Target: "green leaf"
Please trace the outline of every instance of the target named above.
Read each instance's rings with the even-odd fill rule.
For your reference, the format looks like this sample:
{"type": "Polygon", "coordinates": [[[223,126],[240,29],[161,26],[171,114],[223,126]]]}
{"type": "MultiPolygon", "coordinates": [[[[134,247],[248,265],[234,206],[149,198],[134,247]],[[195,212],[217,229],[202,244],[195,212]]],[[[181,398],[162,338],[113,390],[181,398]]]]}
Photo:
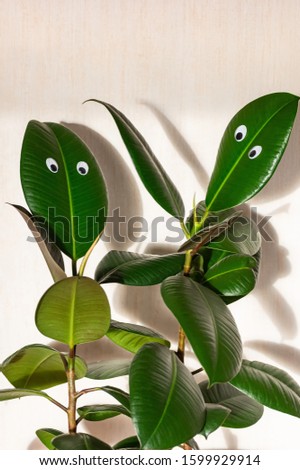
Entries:
{"type": "Polygon", "coordinates": [[[110,321],[110,307],[105,293],[102,288],[93,280],[89,278],[75,276],[63,280],[55,284],[47,290],[41,299],[37,307],[35,320],[37,327],[42,334],[51,338],[69,345],[70,348],[77,344],[85,343],[96,340],[105,335],[109,327],[110,321]]]}
{"type": "Polygon", "coordinates": [[[248,200],[260,191],[272,176],[286,148],[296,115],[299,97],[286,93],[273,93],[259,98],[248,104],[233,117],[228,126],[221,141],[215,166],[206,195],[206,205],[208,211],[219,211],[235,206],[248,200]]]}
{"type": "Polygon", "coordinates": [[[140,448],[140,443],[137,436],[130,436],[120,441],[113,446],[114,451],[115,450],[124,449],[130,449],[139,450],[140,448]]]}
{"type": "Polygon", "coordinates": [[[167,279],[162,284],[161,292],[165,303],[177,319],[184,331],[195,353],[207,374],[211,385],[217,382],[227,382],[236,375],[240,368],[242,357],[242,348],[240,336],[234,319],[229,310],[219,296],[207,288],[184,276],[175,276],[167,279]]]}
{"type": "Polygon", "coordinates": [[[31,231],[43,255],[52,276],[54,281],[56,282],[66,277],[64,269],[64,264],[61,252],[55,244],[49,240],[48,234],[43,224],[28,211],[23,207],[15,204],[11,204],[19,213],[22,217],[31,231]]]}
{"type": "Polygon", "coordinates": [[[105,106],[112,116],[118,128],[124,143],[131,157],[137,171],[145,187],[159,205],[172,215],[180,220],[184,219],[184,205],[181,196],[160,163],[143,137],[128,119],[118,110],[110,104],[94,99],[89,100],[96,102],[105,106]]]}
{"type": "Polygon", "coordinates": [[[53,438],[55,437],[63,434],[64,433],[60,431],[55,429],[49,428],[44,428],[37,430],[36,433],[37,436],[44,445],[50,450],[54,450],[56,449],[52,443],[53,438]]]}
{"type": "Polygon", "coordinates": [[[200,431],[203,426],[205,418],[205,405],[200,390],[189,371],[173,352],[161,344],[152,343],[144,346],[136,355],[132,363],[130,374],[130,390],[132,418],[143,449],[168,449],[188,440],[200,431]]]}
{"type": "Polygon", "coordinates": [[[112,448],[106,443],[88,434],[82,433],[75,434],[63,434],[58,436],[53,439],[52,443],[55,448],[59,450],[112,450],[112,448]]]}
{"type": "Polygon", "coordinates": [[[101,261],[96,268],[95,279],[100,283],[116,282],[127,285],[138,286],[154,285],[162,282],[166,277],[179,273],[183,268],[185,255],[183,254],[155,255],[138,254],[133,252],[119,251],[111,250],[101,261]]]}
{"type": "Polygon", "coordinates": [[[274,366],[256,361],[251,362],[244,359],[240,372],[230,381],[234,386],[267,407],[298,417],[300,417],[300,387],[288,373],[274,366]]]}
{"type": "Polygon", "coordinates": [[[49,400],[49,396],[45,393],[41,391],[36,390],[22,389],[3,389],[1,390],[0,391],[0,401],[6,401],[8,400],[21,398],[27,396],[38,396],[46,398],[49,400]]]}
{"type": "Polygon", "coordinates": [[[200,384],[200,387],[206,403],[217,404],[222,406],[230,410],[230,413],[222,424],[222,426],[232,428],[243,428],[248,427],[256,423],[261,417],[263,413],[263,406],[255,400],[244,394],[228,383],[222,384],[217,384],[210,388],[208,388],[208,382],[206,380],[200,384]]]}
{"type": "Polygon", "coordinates": [[[131,359],[113,359],[111,360],[101,361],[93,363],[88,365],[88,369],[86,375],[88,378],[96,380],[103,380],[123,376],[129,374],[129,370],[131,363],[131,359]]]}
{"type": "Polygon", "coordinates": [[[201,228],[206,228],[210,226],[218,225],[235,217],[242,212],[235,209],[228,209],[223,211],[215,212],[210,212],[206,215],[206,208],[205,201],[200,201],[196,206],[195,210],[190,211],[190,213],[186,220],[185,224],[188,231],[193,235],[201,228]],[[205,214],[205,219],[203,222],[202,220],[205,214]]]}
{"type": "Polygon", "coordinates": [[[231,410],[223,406],[216,404],[206,404],[206,420],[203,428],[200,433],[202,435],[207,439],[209,435],[215,431],[221,426],[222,426],[224,422],[229,415],[231,410]]]}
{"type": "Polygon", "coordinates": [[[106,386],[101,388],[101,390],[105,392],[114,398],[120,403],[130,412],[131,409],[130,404],[130,397],[128,393],[118,388],[111,386],[106,386]]]}
{"type": "Polygon", "coordinates": [[[204,275],[203,280],[203,284],[223,296],[243,296],[249,293],[254,288],[256,280],[256,276],[254,269],[256,266],[256,260],[252,257],[244,255],[239,255],[235,255],[227,256],[211,267],[204,275]]]}
{"type": "Polygon", "coordinates": [[[88,405],[77,409],[78,415],[83,419],[90,421],[100,421],[112,418],[121,414],[125,415],[130,417],[130,414],[126,408],[120,405],[108,404],[102,405],[88,405]]]}
{"type": "MultiPolygon", "coordinates": [[[[17,388],[41,390],[48,388],[67,382],[65,367],[63,355],[54,349],[44,345],[34,344],[25,347],[19,350],[9,357],[3,363],[3,368],[2,372],[12,385],[17,388]]],[[[85,376],[87,367],[84,361],[80,358],[76,356],[75,363],[75,370],[76,378],[79,379],[85,376]]]]}
{"type": "Polygon", "coordinates": [[[32,213],[43,218],[49,226],[50,236],[63,252],[76,261],[85,254],[99,233],[103,231],[107,209],[107,197],[104,179],[94,157],[86,145],[70,130],[59,124],[30,121],[27,127],[23,141],[21,161],[21,180],[25,198],[32,213]]]}
{"type": "Polygon", "coordinates": [[[155,342],[162,344],[170,348],[170,342],[162,337],[160,334],[149,328],[142,326],[133,324],[114,321],[111,321],[110,327],[108,331],[106,336],[112,341],[119,346],[135,354],[144,344],[155,342]]]}

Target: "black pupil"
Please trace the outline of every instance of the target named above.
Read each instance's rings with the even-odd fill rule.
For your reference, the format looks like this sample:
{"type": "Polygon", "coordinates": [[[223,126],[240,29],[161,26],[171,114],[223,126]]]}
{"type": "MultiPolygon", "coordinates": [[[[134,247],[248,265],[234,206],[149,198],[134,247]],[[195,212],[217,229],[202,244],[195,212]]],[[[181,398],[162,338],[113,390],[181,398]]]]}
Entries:
{"type": "Polygon", "coordinates": [[[84,175],[85,173],[86,175],[86,169],[83,167],[79,167],[79,172],[84,175]]]}
{"type": "Polygon", "coordinates": [[[250,157],[254,157],[256,155],[256,151],[254,150],[253,149],[250,153],[250,157]]]}
{"type": "Polygon", "coordinates": [[[56,165],[52,163],[50,166],[50,167],[53,172],[57,172],[57,166],[56,165]]]}
{"type": "Polygon", "coordinates": [[[241,140],[243,136],[242,132],[238,132],[236,135],[236,140],[241,140]]]}

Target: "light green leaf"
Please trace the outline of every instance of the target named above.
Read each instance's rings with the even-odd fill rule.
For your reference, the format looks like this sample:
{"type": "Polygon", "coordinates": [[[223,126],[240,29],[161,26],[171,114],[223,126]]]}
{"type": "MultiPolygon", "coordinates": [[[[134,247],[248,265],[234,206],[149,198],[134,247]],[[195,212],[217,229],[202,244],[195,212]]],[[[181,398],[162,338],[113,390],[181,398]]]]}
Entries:
{"type": "Polygon", "coordinates": [[[58,436],[53,439],[52,443],[55,448],[59,450],[112,450],[112,448],[106,443],[88,434],[82,433],[75,434],[63,434],[58,436]]]}
{"type": "Polygon", "coordinates": [[[254,424],[262,417],[263,411],[263,406],[255,400],[246,395],[228,383],[222,384],[217,384],[210,388],[208,388],[208,382],[206,380],[200,384],[200,387],[206,403],[217,404],[222,406],[230,410],[230,413],[222,424],[222,426],[232,428],[243,428],[248,427],[254,424]]]}
{"type": "Polygon", "coordinates": [[[70,130],[60,124],[50,123],[41,123],[37,121],[30,121],[27,127],[23,141],[21,161],[21,180],[25,198],[32,213],[43,218],[48,225],[50,236],[62,251],[74,260],[84,256],[98,235],[103,230],[107,211],[107,197],[104,179],[94,157],[86,145],[70,130]]]}
{"type": "Polygon", "coordinates": [[[45,393],[41,391],[36,390],[22,389],[3,389],[1,390],[0,391],[0,401],[6,401],[8,400],[21,398],[27,396],[38,396],[43,397],[49,400],[49,396],[45,393]]]}
{"type": "Polygon", "coordinates": [[[271,365],[256,361],[251,362],[244,359],[240,372],[230,381],[234,386],[267,407],[298,417],[300,417],[300,387],[289,374],[282,370],[271,365]]]}
{"type": "MultiPolygon", "coordinates": [[[[55,386],[67,382],[64,360],[67,363],[62,354],[54,349],[44,345],[34,344],[25,347],[19,350],[9,357],[3,363],[3,368],[2,372],[12,385],[17,388],[41,390],[55,386]]],[[[85,376],[87,369],[85,362],[80,358],[76,356],[75,363],[75,370],[76,378],[79,379],[85,376]]]]}
{"type": "Polygon", "coordinates": [[[217,382],[227,382],[236,375],[240,368],[242,357],[242,348],[240,336],[235,321],[229,310],[219,296],[210,290],[187,277],[183,276],[174,276],[165,280],[162,285],[161,292],[165,303],[177,319],[184,331],[195,353],[206,372],[212,385],[217,382]]]}
{"type": "Polygon", "coordinates": [[[235,206],[248,200],[260,191],[272,176],[286,148],[296,115],[299,97],[286,93],[274,93],[259,98],[248,104],[234,116],[226,129],[219,148],[217,159],[207,192],[206,199],[207,211],[219,211],[235,206]]]}
{"type": "Polygon", "coordinates": [[[130,417],[130,414],[126,408],[120,405],[108,404],[102,405],[88,405],[77,409],[78,415],[83,419],[90,421],[100,421],[112,418],[121,414],[125,415],[130,417]]]}
{"type": "Polygon", "coordinates": [[[204,426],[200,434],[204,436],[207,439],[209,435],[215,431],[221,426],[222,426],[224,422],[230,413],[231,411],[230,409],[220,405],[216,404],[206,404],[206,418],[204,426]]]}
{"type": "Polygon", "coordinates": [[[36,431],[36,434],[40,441],[50,450],[54,450],[56,449],[52,443],[53,438],[59,435],[63,434],[64,433],[60,431],[55,429],[49,428],[43,428],[36,431]]]}
{"type": "Polygon", "coordinates": [[[96,340],[105,335],[109,327],[110,321],[110,307],[105,293],[102,288],[94,280],[84,277],[78,277],[74,276],[63,280],[55,284],[48,289],[41,299],[37,307],[35,320],[37,327],[42,334],[51,338],[69,345],[70,348],[77,344],[85,343],[96,340]]]}
{"type": "Polygon", "coordinates": [[[178,273],[183,269],[184,261],[184,255],[178,253],[166,255],[151,255],[139,254],[131,252],[112,250],[103,258],[96,269],[95,278],[99,283],[115,282],[128,285],[137,286],[141,286],[152,285],[160,283],[167,277],[178,273]]]}
{"type": "Polygon", "coordinates": [[[162,337],[160,334],[149,328],[142,326],[133,324],[114,321],[111,321],[110,327],[108,331],[106,336],[112,341],[119,346],[133,353],[135,353],[145,344],[153,342],[157,342],[165,345],[170,348],[170,342],[162,337]]]}
{"type": "Polygon", "coordinates": [[[130,372],[130,390],[132,419],[143,449],[168,449],[188,440],[200,431],[203,426],[205,418],[205,405],[199,388],[188,370],[171,350],[159,344],[153,343],[144,346],[136,355],[133,361],[130,372]]]}
{"type": "Polygon", "coordinates": [[[172,215],[180,220],[184,219],[184,205],[181,196],[160,163],[143,137],[128,119],[118,110],[110,104],[94,99],[87,101],[93,101],[102,104],[111,114],[118,128],[124,143],[131,157],[137,171],[143,183],[148,191],[160,206],[172,215]]]}
{"type": "Polygon", "coordinates": [[[132,359],[113,359],[111,360],[101,361],[93,363],[88,365],[88,369],[86,375],[88,378],[96,380],[103,380],[121,376],[128,375],[132,359]]]}

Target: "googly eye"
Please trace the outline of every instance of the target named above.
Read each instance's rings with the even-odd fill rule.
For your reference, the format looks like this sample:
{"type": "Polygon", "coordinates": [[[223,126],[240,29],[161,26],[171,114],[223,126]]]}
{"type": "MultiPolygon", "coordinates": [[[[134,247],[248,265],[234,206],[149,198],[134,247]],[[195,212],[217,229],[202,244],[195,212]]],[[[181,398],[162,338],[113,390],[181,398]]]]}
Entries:
{"type": "Polygon", "coordinates": [[[76,166],[77,172],[81,175],[86,175],[88,173],[89,169],[89,167],[87,163],[83,161],[81,161],[77,163],[77,168],[76,166]]]}
{"type": "Polygon", "coordinates": [[[49,170],[53,173],[57,173],[59,169],[58,163],[57,163],[55,159],[51,158],[47,158],[46,160],[46,164],[49,170]]]}
{"type": "Polygon", "coordinates": [[[247,131],[247,127],[244,125],[240,125],[235,131],[234,136],[236,141],[240,142],[241,141],[246,137],[247,131]]]}
{"type": "Polygon", "coordinates": [[[259,156],[259,155],[262,151],[262,146],[258,145],[256,146],[255,146],[248,152],[248,156],[250,159],[254,159],[259,156]]]}

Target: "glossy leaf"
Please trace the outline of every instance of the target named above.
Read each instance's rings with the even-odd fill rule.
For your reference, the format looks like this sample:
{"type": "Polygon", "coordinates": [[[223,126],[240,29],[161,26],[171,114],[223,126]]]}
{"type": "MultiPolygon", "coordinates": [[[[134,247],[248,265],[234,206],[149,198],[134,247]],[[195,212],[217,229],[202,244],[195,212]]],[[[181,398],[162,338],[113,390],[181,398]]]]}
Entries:
{"type": "Polygon", "coordinates": [[[132,449],[139,450],[140,448],[140,444],[139,440],[137,436],[130,436],[120,441],[113,446],[114,451],[115,450],[124,449],[132,449]]]}
{"type": "Polygon", "coordinates": [[[223,211],[215,212],[210,212],[207,216],[205,201],[200,201],[196,206],[194,210],[190,211],[190,213],[186,220],[185,224],[188,231],[193,235],[198,232],[201,227],[204,228],[221,224],[225,221],[227,221],[239,215],[241,211],[231,208],[223,211]],[[205,214],[205,219],[203,222],[202,220],[205,214]]]}
{"type": "Polygon", "coordinates": [[[148,191],[160,206],[173,216],[181,220],[184,218],[184,205],[182,199],[175,186],[172,182],[160,163],[143,137],[128,119],[121,112],[111,105],[107,103],[93,99],[88,101],[93,101],[102,104],[111,114],[118,128],[124,143],[131,157],[137,171],[144,185],[148,191]]]}
{"type": "Polygon", "coordinates": [[[50,123],[41,123],[37,121],[30,121],[27,127],[23,141],[21,161],[21,180],[25,198],[32,213],[43,218],[48,224],[51,237],[63,252],[76,261],[85,254],[99,233],[103,230],[107,208],[107,197],[104,179],[94,157],[86,145],[70,130],[60,124],[50,123]]]}
{"type": "Polygon", "coordinates": [[[46,336],[69,345],[70,348],[77,344],[85,343],[96,340],[105,335],[109,327],[110,321],[110,308],[106,295],[101,286],[90,278],[74,276],[63,280],[55,284],[47,290],[41,299],[37,307],[36,314],[36,325],[40,332],[46,336]]]}
{"type": "Polygon", "coordinates": [[[256,280],[256,275],[254,269],[256,266],[256,261],[253,257],[242,255],[232,255],[224,258],[210,268],[203,276],[203,284],[223,296],[243,296],[249,293],[254,288],[256,280]]]}
{"type": "Polygon", "coordinates": [[[229,415],[231,411],[230,409],[220,405],[216,404],[206,404],[206,418],[204,426],[200,434],[204,436],[207,439],[209,435],[215,431],[221,426],[222,426],[224,422],[229,415]]]}
{"type": "Polygon", "coordinates": [[[200,387],[206,403],[217,404],[222,406],[230,410],[230,413],[222,424],[222,426],[232,428],[243,428],[248,427],[256,423],[261,417],[263,413],[263,406],[255,400],[246,395],[228,383],[222,384],[217,384],[210,388],[208,388],[208,382],[206,380],[200,384],[200,387]]]}
{"type": "Polygon", "coordinates": [[[81,418],[90,421],[102,421],[117,416],[121,414],[128,416],[130,416],[130,414],[126,408],[120,405],[108,404],[102,405],[89,405],[78,408],[77,411],[81,418]]]}
{"type": "Polygon", "coordinates": [[[35,390],[23,389],[19,389],[13,388],[15,389],[4,389],[0,390],[0,401],[5,401],[13,399],[18,399],[27,396],[38,396],[43,397],[49,399],[49,396],[45,393],[41,391],[35,390]]]}
{"type": "Polygon", "coordinates": [[[293,125],[297,109],[299,97],[286,93],[273,93],[259,98],[248,104],[233,117],[228,126],[221,141],[215,166],[206,195],[206,205],[208,211],[220,211],[238,205],[248,200],[261,190],[272,176],[286,148],[293,125]]]}
{"type": "Polygon", "coordinates": [[[131,363],[131,359],[113,359],[111,360],[101,361],[93,363],[88,365],[88,370],[85,377],[96,380],[103,380],[123,376],[129,374],[129,370],[131,363]]]}
{"type": "Polygon", "coordinates": [[[152,343],[144,346],[136,355],[133,361],[130,372],[130,390],[132,419],[143,449],[168,449],[188,440],[200,431],[203,426],[205,418],[205,407],[202,395],[193,377],[188,370],[177,357],[174,352],[159,344],[152,343]]]}
{"type": "Polygon", "coordinates": [[[142,326],[123,322],[111,321],[110,327],[107,333],[107,337],[116,344],[121,347],[135,354],[144,344],[155,342],[162,344],[170,348],[170,342],[162,337],[160,334],[149,328],[142,326]]]}
{"type": "Polygon", "coordinates": [[[66,277],[64,269],[64,264],[61,252],[55,244],[49,240],[48,234],[46,229],[42,223],[38,219],[34,218],[32,214],[23,207],[15,204],[11,204],[19,213],[22,217],[31,231],[43,255],[51,274],[53,278],[54,282],[56,282],[66,277]]]}
{"type": "Polygon", "coordinates": [[[105,392],[114,398],[120,403],[130,412],[131,409],[130,404],[130,397],[128,393],[118,388],[111,386],[106,386],[101,388],[101,390],[105,392]]]}
{"type": "Polygon", "coordinates": [[[55,429],[49,428],[43,428],[36,431],[36,434],[40,441],[50,450],[54,450],[56,449],[52,443],[53,438],[55,437],[63,434],[64,433],[60,431],[55,429]]]}
{"type": "Polygon", "coordinates": [[[139,254],[131,252],[112,250],[103,258],[96,269],[95,278],[99,283],[115,282],[128,285],[137,286],[143,286],[152,285],[160,283],[167,277],[178,273],[183,269],[184,261],[184,255],[178,253],[166,255],[151,255],[139,254]]]}
{"type": "Polygon", "coordinates": [[[88,434],[82,433],[75,434],[63,434],[58,436],[53,439],[52,443],[55,448],[59,450],[112,450],[112,448],[106,443],[88,434]]]}
{"type": "Polygon", "coordinates": [[[190,278],[183,276],[175,276],[167,279],[163,282],[161,292],[165,303],[177,319],[184,331],[195,353],[206,372],[209,378],[211,385],[217,382],[224,382],[228,381],[236,375],[239,370],[241,362],[242,348],[241,341],[237,327],[233,317],[223,301],[213,292],[209,289],[197,283],[190,278]]]}
{"type": "MultiPolygon", "coordinates": [[[[24,347],[6,359],[3,363],[3,368],[2,372],[12,385],[17,388],[41,390],[48,388],[67,382],[65,366],[67,359],[64,359],[62,354],[54,349],[43,345],[35,344],[24,347]]],[[[80,358],[76,356],[75,363],[75,370],[76,378],[79,379],[85,376],[87,369],[85,362],[80,358]]]]}
{"type": "Polygon", "coordinates": [[[298,417],[300,417],[300,387],[288,373],[274,366],[256,361],[251,362],[244,359],[240,372],[237,375],[231,382],[234,386],[267,407],[298,417]]]}

